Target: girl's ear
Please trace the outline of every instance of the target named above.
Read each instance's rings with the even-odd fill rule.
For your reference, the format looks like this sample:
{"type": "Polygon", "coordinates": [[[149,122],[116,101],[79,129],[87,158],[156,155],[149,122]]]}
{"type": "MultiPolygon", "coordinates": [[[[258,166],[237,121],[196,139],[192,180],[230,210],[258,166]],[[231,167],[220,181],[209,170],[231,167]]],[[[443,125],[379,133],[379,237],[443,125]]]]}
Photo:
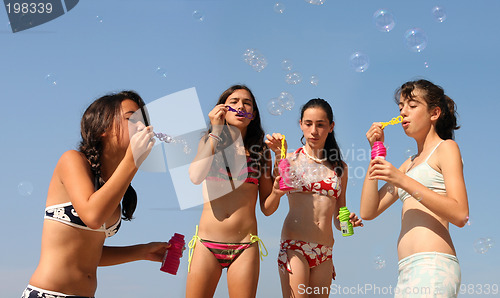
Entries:
{"type": "Polygon", "coordinates": [[[334,126],[335,126],[335,122],[333,120],[331,124],[330,123],[330,128],[329,133],[333,132],[334,126]]]}
{"type": "Polygon", "coordinates": [[[441,112],[442,112],[440,107],[437,107],[433,108],[433,109],[430,114],[431,114],[431,120],[433,121],[437,121],[439,118],[441,114],[441,112]]]}

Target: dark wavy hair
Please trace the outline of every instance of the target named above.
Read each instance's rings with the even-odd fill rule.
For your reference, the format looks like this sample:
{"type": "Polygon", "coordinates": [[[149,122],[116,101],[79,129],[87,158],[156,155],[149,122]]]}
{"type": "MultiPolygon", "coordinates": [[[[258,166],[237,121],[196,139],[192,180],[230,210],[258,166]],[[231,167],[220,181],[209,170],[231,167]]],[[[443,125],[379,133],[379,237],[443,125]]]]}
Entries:
{"type": "MultiPolygon", "coordinates": [[[[342,176],[344,168],[342,156],[339,146],[335,138],[334,130],[329,133],[325,142],[324,148],[326,155],[328,161],[333,165],[334,169],[338,176],[342,176]]],[[[326,114],[329,124],[332,124],[334,120],[333,117],[333,113],[332,109],[330,105],[326,100],[320,98],[316,98],[310,100],[305,104],[301,107],[300,118],[301,122],[303,119],[304,113],[307,109],[312,108],[321,108],[326,114]]],[[[301,138],[301,143],[304,144],[304,134],[301,138]]]]}
{"type": "MultiPolygon", "coordinates": [[[[101,159],[103,147],[103,139],[102,135],[109,129],[114,126],[118,131],[118,135],[120,135],[119,131],[124,128],[120,127],[121,104],[124,100],[129,99],[135,102],[141,109],[145,104],[143,100],[135,91],[122,91],[122,92],[106,95],[97,99],[87,108],[82,117],[81,122],[81,139],[78,150],[84,154],[90,163],[91,167],[91,171],[94,176],[94,184],[96,192],[105,182],[101,176],[101,159]]],[[[122,200],[122,215],[124,220],[131,220],[137,205],[137,195],[133,187],[129,185],[122,200]]]]}
{"type": "MultiPolygon", "coordinates": [[[[245,149],[250,152],[250,158],[253,160],[259,160],[259,172],[263,167],[265,159],[264,157],[264,153],[267,147],[264,141],[265,134],[261,124],[260,113],[254,96],[251,90],[247,86],[239,84],[231,86],[222,93],[219,98],[216,105],[224,104],[229,96],[237,90],[245,90],[249,92],[252,100],[254,117],[247,128],[246,134],[243,140],[245,149]]],[[[229,134],[229,130],[225,124],[220,137],[224,140],[217,144],[217,150],[221,150],[232,144],[232,139],[229,134]]],[[[210,123],[206,137],[208,137],[208,133],[212,132],[212,126],[210,123]]]]}
{"type": "Polygon", "coordinates": [[[435,128],[438,135],[441,139],[454,139],[454,130],[461,128],[457,124],[457,119],[456,104],[450,97],[445,94],[443,88],[426,80],[423,79],[415,81],[410,81],[405,83],[395,91],[395,100],[398,105],[401,97],[408,99],[412,99],[416,96],[413,92],[416,88],[424,92],[422,96],[428,105],[428,112],[437,107],[441,108],[441,114],[436,122],[436,126],[435,128]]]}

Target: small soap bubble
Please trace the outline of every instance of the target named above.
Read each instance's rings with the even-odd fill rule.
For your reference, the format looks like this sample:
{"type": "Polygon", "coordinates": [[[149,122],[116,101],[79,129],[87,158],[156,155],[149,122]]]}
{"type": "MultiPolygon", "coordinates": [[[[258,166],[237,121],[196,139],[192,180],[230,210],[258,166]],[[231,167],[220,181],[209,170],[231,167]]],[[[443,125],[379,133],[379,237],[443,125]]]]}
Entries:
{"type": "Polygon", "coordinates": [[[394,186],[390,184],[388,184],[387,187],[387,192],[391,193],[389,194],[394,194],[395,190],[394,186]]]}
{"type": "Polygon", "coordinates": [[[98,24],[99,22],[99,24],[103,23],[103,20],[101,16],[96,16],[96,20],[98,24]]]}
{"type": "Polygon", "coordinates": [[[465,220],[463,221],[465,221],[465,225],[467,226],[471,226],[472,225],[472,221],[470,220],[469,216],[466,216],[465,220]]]}
{"type": "Polygon", "coordinates": [[[286,74],[286,79],[285,79],[288,84],[294,85],[299,84],[302,80],[302,75],[298,72],[293,72],[286,74]]]}
{"type": "Polygon", "coordinates": [[[318,77],[316,75],[312,75],[310,79],[310,84],[314,86],[317,86],[319,82],[318,77]]]}
{"type": "Polygon", "coordinates": [[[494,241],[490,238],[479,238],[475,240],[473,244],[474,249],[477,253],[484,254],[491,248],[494,246],[494,241]]]}
{"type": "Polygon", "coordinates": [[[200,22],[204,21],[205,17],[203,13],[204,12],[198,11],[200,10],[195,10],[192,14],[192,16],[196,21],[200,22]]]}
{"type": "Polygon", "coordinates": [[[439,6],[436,6],[432,8],[432,15],[433,17],[436,21],[441,23],[445,21],[447,17],[446,12],[446,11],[443,7],[439,6]]]}
{"type": "Polygon", "coordinates": [[[374,265],[375,269],[379,270],[384,268],[386,264],[386,260],[382,257],[383,256],[377,255],[374,260],[374,265]]]}
{"type": "Polygon", "coordinates": [[[407,148],[405,151],[405,156],[409,158],[415,155],[416,154],[414,149],[410,148],[407,148]]]}
{"type": "Polygon", "coordinates": [[[374,13],[373,17],[373,21],[378,30],[382,32],[390,32],[395,26],[395,22],[394,17],[391,12],[385,9],[379,9],[374,13]]]}
{"type": "Polygon", "coordinates": [[[274,10],[276,13],[283,14],[283,13],[285,9],[285,5],[283,3],[277,2],[274,6],[274,10]]]}
{"type": "Polygon", "coordinates": [[[292,110],[295,104],[295,102],[293,96],[289,93],[284,91],[282,92],[281,92],[278,98],[278,99],[282,104],[283,107],[287,110],[292,110]]]}
{"type": "Polygon", "coordinates": [[[416,191],[412,194],[412,196],[416,201],[420,202],[422,200],[422,196],[420,192],[416,191]]]}
{"type": "Polygon", "coordinates": [[[283,70],[288,71],[292,70],[293,66],[293,62],[292,61],[288,59],[284,59],[281,63],[281,67],[283,70]]]}
{"type": "Polygon", "coordinates": [[[56,77],[52,74],[47,74],[45,78],[46,81],[51,85],[55,86],[57,85],[57,81],[56,77]]]}
{"type": "Polygon", "coordinates": [[[259,72],[263,70],[267,65],[268,63],[266,58],[256,49],[246,49],[243,55],[243,60],[249,65],[256,71],[259,72]]]}
{"type": "Polygon", "coordinates": [[[183,149],[183,152],[187,155],[191,153],[191,148],[189,146],[185,145],[183,149]]]}
{"type": "Polygon", "coordinates": [[[414,52],[420,52],[424,50],[426,48],[428,39],[426,34],[422,29],[418,28],[411,28],[405,32],[404,37],[405,44],[408,49],[414,52]]]}
{"type": "Polygon", "coordinates": [[[33,186],[31,182],[27,181],[23,181],[18,184],[18,191],[20,195],[26,197],[26,196],[30,196],[33,192],[33,186]]]}
{"type": "Polygon", "coordinates": [[[350,57],[350,64],[353,69],[357,72],[362,72],[366,71],[369,66],[369,57],[365,54],[361,52],[354,52],[350,57]]]}
{"type": "Polygon", "coordinates": [[[325,0],[306,0],[304,1],[310,4],[316,5],[320,5],[324,4],[325,0]]]}
{"type": "Polygon", "coordinates": [[[156,69],[156,73],[162,77],[165,78],[167,77],[167,73],[165,69],[161,67],[157,67],[156,69]]]}
{"type": "Polygon", "coordinates": [[[426,60],[426,62],[424,62],[424,66],[426,69],[429,68],[429,64],[426,60]]]}
{"type": "Polygon", "coordinates": [[[267,104],[267,106],[268,112],[272,115],[278,116],[282,114],[284,110],[284,107],[283,107],[281,102],[277,99],[279,98],[271,98],[267,104]]]}

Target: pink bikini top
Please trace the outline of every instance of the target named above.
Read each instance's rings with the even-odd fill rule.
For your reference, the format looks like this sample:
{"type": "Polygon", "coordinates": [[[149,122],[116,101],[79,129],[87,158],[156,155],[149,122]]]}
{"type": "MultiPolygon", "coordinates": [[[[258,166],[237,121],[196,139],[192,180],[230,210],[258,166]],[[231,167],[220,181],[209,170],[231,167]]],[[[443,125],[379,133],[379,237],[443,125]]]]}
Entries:
{"type": "MultiPolygon", "coordinates": [[[[340,185],[341,181],[334,170],[334,176],[330,177],[326,177],[326,178],[320,181],[314,182],[304,186],[302,186],[302,189],[293,190],[290,192],[315,192],[322,195],[326,195],[338,199],[341,193],[341,189],[340,185]]],[[[304,152],[302,147],[295,151],[296,154],[301,153],[307,158],[304,152]]]]}

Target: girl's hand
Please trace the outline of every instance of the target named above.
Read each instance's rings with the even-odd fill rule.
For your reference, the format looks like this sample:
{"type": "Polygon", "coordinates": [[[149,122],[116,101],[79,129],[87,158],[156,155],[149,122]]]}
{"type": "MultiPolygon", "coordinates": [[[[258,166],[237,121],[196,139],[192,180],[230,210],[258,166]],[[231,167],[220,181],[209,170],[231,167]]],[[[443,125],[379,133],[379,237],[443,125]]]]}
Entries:
{"type": "Polygon", "coordinates": [[[150,242],[152,243],[144,244],[144,260],[156,261],[157,262],[162,262],[165,254],[168,248],[172,245],[166,242],[150,242]]]}
{"type": "Polygon", "coordinates": [[[376,158],[370,161],[368,172],[368,178],[371,180],[382,180],[387,182],[397,187],[401,187],[400,186],[401,179],[403,179],[405,175],[398,169],[394,167],[391,163],[381,158],[376,158]]]}
{"type": "Polygon", "coordinates": [[[374,122],[369,129],[366,134],[366,137],[370,144],[370,148],[372,148],[375,141],[379,141],[384,142],[384,133],[382,127],[382,123],[378,122],[374,122]]]}
{"type": "Polygon", "coordinates": [[[359,227],[357,226],[363,227],[362,219],[358,218],[358,216],[354,213],[350,213],[349,220],[352,223],[353,227],[359,227]]]}
{"type": "Polygon", "coordinates": [[[279,181],[282,179],[281,176],[276,176],[275,180],[274,180],[272,192],[276,194],[276,195],[280,197],[287,193],[289,191],[280,190],[279,181]]]}
{"type": "Polygon", "coordinates": [[[142,163],[150,153],[155,143],[153,128],[152,126],[148,126],[132,135],[130,138],[130,142],[127,151],[128,154],[132,154],[136,167],[139,168],[142,163]]]}
{"type": "Polygon", "coordinates": [[[221,104],[217,105],[210,111],[208,115],[213,128],[224,125],[225,118],[228,111],[228,109],[224,104],[221,104]]]}
{"type": "MultiPolygon", "coordinates": [[[[267,134],[265,142],[269,149],[270,149],[274,152],[276,156],[280,156],[281,152],[282,142],[283,137],[282,134],[278,133],[274,133],[271,135],[267,134]]],[[[286,139],[284,143],[285,147],[285,153],[287,149],[287,144],[286,139]]]]}

